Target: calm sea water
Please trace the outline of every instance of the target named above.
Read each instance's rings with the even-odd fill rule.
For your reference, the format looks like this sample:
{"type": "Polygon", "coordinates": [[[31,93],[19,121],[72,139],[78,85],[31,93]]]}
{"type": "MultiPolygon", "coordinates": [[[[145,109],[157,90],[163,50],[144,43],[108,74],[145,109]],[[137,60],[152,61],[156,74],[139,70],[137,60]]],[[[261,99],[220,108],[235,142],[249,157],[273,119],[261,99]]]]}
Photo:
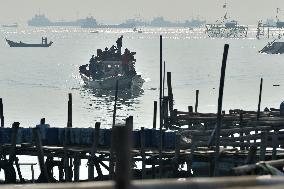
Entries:
{"type": "Polygon", "coordinates": [[[195,99],[195,90],[200,89],[199,112],[217,112],[218,87],[221,63],[224,43],[229,43],[230,45],[226,76],[223,106],[224,110],[239,108],[253,110],[257,110],[259,84],[260,78],[264,78],[262,109],[267,106],[277,108],[284,98],[284,55],[271,55],[259,54],[258,51],[267,43],[268,39],[256,40],[253,31],[248,39],[211,39],[207,37],[203,30],[197,29],[191,31],[185,28],[163,29],[144,28],[142,33],[135,33],[130,29],[99,29],[99,33],[89,33],[93,30],[74,28],[41,28],[22,27],[15,29],[1,29],[0,46],[0,96],[4,102],[5,126],[9,126],[15,121],[19,121],[23,127],[32,127],[39,123],[40,118],[45,117],[47,122],[53,127],[65,127],[67,120],[67,101],[68,93],[73,93],[73,127],[93,127],[96,121],[101,121],[103,127],[111,127],[114,95],[103,93],[96,93],[91,89],[86,88],[80,79],[78,69],[80,65],[88,63],[91,55],[96,53],[96,49],[110,47],[120,35],[123,35],[123,47],[137,52],[137,58],[136,69],[146,81],[143,87],[144,92],[140,94],[134,94],[120,95],[117,116],[117,120],[121,122],[129,115],[133,115],[135,127],[152,127],[153,101],[158,100],[159,74],[159,35],[163,34],[163,57],[166,62],[166,70],[172,72],[172,83],[176,109],[187,110],[187,105],[194,105],[195,99]],[[49,48],[10,48],[5,41],[5,37],[12,40],[32,43],[41,43],[41,36],[46,36],[55,43],[49,48]],[[279,84],[279,87],[273,87],[273,84],[279,84]]]}

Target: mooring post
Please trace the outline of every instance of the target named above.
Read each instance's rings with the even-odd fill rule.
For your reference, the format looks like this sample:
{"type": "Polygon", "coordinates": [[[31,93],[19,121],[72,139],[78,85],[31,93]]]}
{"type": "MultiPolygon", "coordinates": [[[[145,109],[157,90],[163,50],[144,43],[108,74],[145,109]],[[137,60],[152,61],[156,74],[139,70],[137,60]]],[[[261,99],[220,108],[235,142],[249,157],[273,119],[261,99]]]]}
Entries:
{"type": "Polygon", "coordinates": [[[165,91],[165,70],[166,72],[165,64],[165,60],[163,63],[163,82],[162,93],[162,97],[166,96],[165,95],[164,93],[165,91]]]}
{"type": "Polygon", "coordinates": [[[80,153],[76,153],[76,156],[74,158],[74,163],[73,161],[74,167],[74,180],[75,182],[79,182],[80,176],[80,169],[81,161],[80,156],[79,158],[80,153]]]}
{"type": "MultiPolygon", "coordinates": [[[[243,127],[243,112],[241,109],[239,115],[240,113],[239,124],[241,130],[240,133],[240,137],[243,137],[244,136],[243,127]]],[[[240,147],[241,151],[242,150],[246,149],[244,147],[240,147]]],[[[244,140],[243,139],[239,142],[244,143],[244,140]]]]}
{"type": "Polygon", "coordinates": [[[259,96],[258,105],[257,116],[257,120],[259,120],[260,116],[260,109],[261,105],[262,93],[263,79],[264,78],[261,78],[260,85],[259,96]]]}
{"type": "Polygon", "coordinates": [[[15,161],[16,155],[16,145],[18,133],[20,123],[18,122],[14,122],[12,125],[12,129],[11,144],[11,148],[9,154],[9,163],[13,163],[15,161]]]}
{"type": "Polygon", "coordinates": [[[22,176],[21,170],[20,169],[19,160],[16,156],[15,161],[15,163],[18,175],[21,183],[24,183],[25,181],[22,176]]]}
{"type": "Polygon", "coordinates": [[[1,97],[0,100],[0,117],[1,123],[1,127],[4,127],[4,119],[3,106],[3,102],[1,97]]]}
{"type": "Polygon", "coordinates": [[[188,106],[188,112],[191,113],[193,112],[193,107],[192,106],[188,106]]]}
{"type": "Polygon", "coordinates": [[[169,116],[167,115],[169,115],[168,111],[169,113],[168,107],[169,103],[169,99],[168,96],[164,96],[163,99],[163,111],[164,127],[166,129],[168,129],[169,126],[168,122],[169,124],[169,116]]]}
{"type": "Polygon", "coordinates": [[[178,178],[179,165],[180,153],[180,147],[181,149],[180,144],[181,136],[180,134],[176,134],[175,143],[175,158],[174,173],[175,177],[178,178]]]}
{"type": "Polygon", "coordinates": [[[190,176],[191,171],[194,158],[194,152],[196,143],[195,145],[196,141],[197,143],[196,136],[194,135],[192,135],[191,140],[190,152],[189,156],[189,160],[187,164],[187,171],[190,176]]]}
{"type": "Polygon", "coordinates": [[[140,134],[140,139],[141,147],[140,151],[141,150],[142,166],[142,170],[141,179],[145,179],[146,173],[146,166],[145,162],[146,158],[145,153],[145,134],[144,127],[141,127],[140,134]]]}
{"type": "Polygon", "coordinates": [[[260,161],[265,161],[266,151],[267,144],[268,140],[267,142],[268,137],[268,133],[267,132],[263,132],[261,133],[261,137],[260,152],[260,158],[259,156],[260,161]]]}
{"type": "Polygon", "coordinates": [[[113,114],[112,132],[111,137],[111,142],[112,140],[110,149],[109,166],[109,173],[110,179],[113,179],[114,173],[114,164],[113,147],[113,139],[114,141],[113,129],[115,125],[116,113],[117,100],[118,96],[118,90],[119,82],[117,79],[116,83],[115,98],[115,100],[113,114]]]}
{"type": "Polygon", "coordinates": [[[34,141],[35,139],[36,149],[37,147],[38,160],[40,167],[41,173],[42,173],[44,177],[46,182],[47,182],[51,181],[48,179],[50,179],[48,174],[47,171],[44,161],[44,154],[43,152],[41,138],[40,133],[38,128],[33,128],[32,130],[34,141]]]}
{"type": "Polygon", "coordinates": [[[34,171],[34,165],[32,163],[31,167],[32,181],[33,184],[35,182],[34,171]]]}
{"type": "Polygon", "coordinates": [[[163,150],[163,131],[164,130],[160,129],[159,134],[159,178],[162,178],[163,166],[163,152],[162,154],[163,150]]]}
{"type": "Polygon", "coordinates": [[[163,119],[163,115],[162,94],[162,86],[163,80],[162,82],[163,76],[163,59],[162,48],[163,50],[162,41],[162,35],[160,35],[160,91],[159,100],[160,118],[159,122],[160,120],[159,134],[160,138],[159,153],[159,176],[161,179],[162,171],[162,137],[163,119]]]}
{"type": "Polygon", "coordinates": [[[67,127],[70,127],[71,129],[72,125],[72,93],[69,93],[68,96],[69,100],[68,98],[68,116],[67,127]]]}
{"type": "Polygon", "coordinates": [[[115,188],[118,189],[129,189],[131,178],[131,152],[130,154],[132,143],[132,133],[128,126],[116,126],[112,128],[114,133],[113,142],[114,150],[116,154],[117,162],[116,160],[115,183],[115,188]]]}
{"type": "Polygon", "coordinates": [[[154,109],[153,122],[153,129],[156,129],[156,125],[157,115],[157,101],[154,101],[154,109]]]}
{"type": "Polygon", "coordinates": [[[195,113],[199,112],[198,111],[198,106],[199,94],[199,90],[196,90],[196,96],[195,109],[195,113]]]}
{"type": "Polygon", "coordinates": [[[72,170],[71,172],[72,168],[70,166],[69,154],[67,150],[68,141],[69,135],[69,128],[65,128],[64,131],[64,136],[63,147],[64,155],[63,160],[65,176],[65,181],[67,182],[71,182],[72,180],[72,170]]]}
{"type": "Polygon", "coordinates": [[[279,132],[278,130],[274,130],[274,133],[272,135],[272,148],[273,146],[272,155],[272,160],[276,160],[277,158],[277,149],[279,145],[279,141],[278,136],[279,132]]]}
{"type": "Polygon", "coordinates": [[[173,98],[172,85],[171,80],[172,82],[171,77],[171,72],[167,72],[167,80],[168,90],[169,106],[170,116],[172,119],[173,109],[173,98]]]}
{"type": "Polygon", "coordinates": [[[222,121],[222,109],[223,95],[224,87],[225,75],[227,59],[229,47],[229,44],[225,44],[224,47],[223,57],[221,69],[221,73],[219,90],[218,105],[217,119],[216,130],[215,140],[216,142],[215,161],[214,172],[214,176],[218,176],[219,174],[219,161],[220,143],[220,133],[222,121]]]}
{"type": "MultiPolygon", "coordinates": [[[[93,142],[90,156],[88,164],[89,164],[88,167],[88,179],[89,181],[94,180],[94,170],[95,158],[95,154],[97,151],[97,149],[99,141],[100,124],[101,124],[100,122],[96,122],[95,124],[95,128],[93,132],[93,142]]],[[[100,174],[99,176],[101,176],[100,174]]]]}

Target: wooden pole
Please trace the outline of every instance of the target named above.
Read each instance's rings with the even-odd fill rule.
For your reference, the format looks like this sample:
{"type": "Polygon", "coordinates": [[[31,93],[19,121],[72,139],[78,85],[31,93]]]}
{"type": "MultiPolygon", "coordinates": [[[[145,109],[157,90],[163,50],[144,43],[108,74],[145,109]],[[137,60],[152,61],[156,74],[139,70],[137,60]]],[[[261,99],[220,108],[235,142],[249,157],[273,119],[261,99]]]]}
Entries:
{"type": "Polygon", "coordinates": [[[145,153],[145,134],[144,127],[141,127],[140,134],[141,149],[142,165],[142,171],[141,178],[144,179],[145,179],[146,173],[146,166],[145,162],[146,158],[145,153]]]}
{"type": "MultiPolygon", "coordinates": [[[[95,153],[96,153],[99,142],[99,138],[100,124],[101,124],[100,122],[96,122],[95,127],[93,134],[93,142],[90,156],[89,160],[88,173],[88,179],[89,181],[94,180],[94,166],[95,162],[94,157],[95,159],[95,153]]],[[[97,175],[100,176],[102,175],[97,175]]]]}
{"type": "Polygon", "coordinates": [[[38,128],[33,128],[32,130],[34,139],[35,141],[36,146],[38,155],[38,161],[40,166],[41,174],[42,172],[46,182],[49,182],[49,175],[48,175],[46,167],[44,161],[44,154],[43,152],[41,138],[40,133],[38,128]]]}
{"type": "Polygon", "coordinates": [[[223,93],[224,87],[225,75],[227,59],[228,54],[229,46],[228,44],[225,44],[224,48],[222,64],[221,69],[221,73],[219,90],[218,105],[217,118],[216,133],[215,137],[216,145],[215,160],[214,171],[214,175],[217,176],[219,175],[219,160],[220,142],[220,133],[222,121],[222,109],[223,93]]]}
{"type": "Polygon", "coordinates": [[[272,148],[273,146],[272,155],[272,160],[276,160],[277,158],[277,149],[279,145],[278,135],[279,131],[277,130],[275,131],[274,132],[272,136],[272,148]]]}
{"type": "Polygon", "coordinates": [[[67,150],[68,141],[69,135],[68,137],[69,132],[69,128],[65,128],[64,131],[65,129],[64,136],[63,147],[64,155],[63,160],[65,175],[65,181],[67,182],[71,182],[72,180],[72,174],[70,170],[71,170],[69,159],[69,154],[67,150]]]}
{"type": "Polygon", "coordinates": [[[74,158],[74,180],[75,182],[79,182],[80,176],[80,169],[81,161],[80,157],[77,156],[81,154],[79,153],[78,152],[74,158]]]}
{"type": "Polygon", "coordinates": [[[263,132],[261,133],[261,137],[260,152],[260,161],[265,161],[266,151],[267,144],[268,140],[267,142],[268,137],[268,133],[267,132],[263,132]]]}
{"type": "Polygon", "coordinates": [[[196,90],[196,96],[195,109],[196,114],[198,111],[198,106],[199,94],[199,90],[196,90]]]}
{"type": "Polygon", "coordinates": [[[170,117],[172,117],[173,109],[173,96],[172,87],[171,72],[167,72],[167,79],[168,91],[169,105],[170,117]]]}
{"type": "Polygon", "coordinates": [[[260,116],[260,109],[261,105],[262,93],[263,79],[264,78],[261,78],[260,85],[259,96],[258,105],[257,116],[257,120],[259,120],[260,116]]]}
{"type": "Polygon", "coordinates": [[[70,92],[68,95],[68,116],[67,127],[70,127],[71,129],[72,125],[72,95],[70,92]]]}
{"type": "Polygon", "coordinates": [[[20,123],[18,122],[14,122],[12,125],[12,130],[11,143],[11,147],[9,153],[9,163],[13,164],[12,163],[16,160],[16,145],[18,133],[20,123]]]}
{"type": "Polygon", "coordinates": [[[115,125],[116,113],[117,106],[118,92],[119,81],[117,79],[116,83],[115,96],[114,108],[113,113],[113,120],[112,127],[116,126],[115,125]]]}
{"type": "Polygon", "coordinates": [[[174,170],[174,174],[177,179],[178,177],[179,166],[180,152],[180,148],[181,148],[180,146],[181,136],[180,134],[176,134],[175,143],[175,163],[174,168],[175,166],[174,170]]]}
{"type": "Polygon", "coordinates": [[[160,91],[159,100],[160,120],[160,130],[162,129],[163,125],[163,119],[162,115],[163,117],[162,104],[162,92],[163,76],[163,68],[162,53],[162,35],[160,35],[160,91]]]}
{"type": "Polygon", "coordinates": [[[191,113],[193,112],[193,107],[192,106],[188,106],[188,112],[191,113]]]}
{"type": "Polygon", "coordinates": [[[1,127],[4,127],[4,117],[3,106],[3,102],[1,97],[0,100],[0,117],[1,123],[1,127]]]}
{"type": "Polygon", "coordinates": [[[153,122],[153,129],[156,129],[156,125],[157,115],[157,101],[154,101],[154,109],[153,122]]]}
{"type": "Polygon", "coordinates": [[[112,141],[111,144],[110,154],[109,163],[109,173],[110,179],[113,179],[114,173],[114,162],[113,145],[114,139],[113,130],[115,126],[116,112],[117,101],[118,95],[118,90],[119,82],[117,79],[116,83],[115,98],[115,100],[113,114],[112,132],[111,141],[112,141]]]}
{"type": "Polygon", "coordinates": [[[113,129],[114,135],[113,140],[114,138],[113,144],[117,159],[116,163],[115,180],[115,188],[118,189],[129,189],[131,178],[131,156],[130,152],[132,144],[131,140],[132,138],[132,133],[129,127],[123,126],[114,126],[113,129]]]}
{"type": "Polygon", "coordinates": [[[163,119],[163,105],[162,101],[163,101],[162,97],[162,93],[163,75],[163,56],[162,49],[163,51],[162,40],[162,35],[160,35],[160,93],[159,97],[160,121],[159,134],[160,138],[159,153],[159,176],[161,179],[162,171],[162,137],[163,119]]]}
{"type": "Polygon", "coordinates": [[[163,63],[163,85],[162,89],[163,89],[162,97],[164,97],[165,93],[164,95],[165,87],[165,60],[163,63]]]}

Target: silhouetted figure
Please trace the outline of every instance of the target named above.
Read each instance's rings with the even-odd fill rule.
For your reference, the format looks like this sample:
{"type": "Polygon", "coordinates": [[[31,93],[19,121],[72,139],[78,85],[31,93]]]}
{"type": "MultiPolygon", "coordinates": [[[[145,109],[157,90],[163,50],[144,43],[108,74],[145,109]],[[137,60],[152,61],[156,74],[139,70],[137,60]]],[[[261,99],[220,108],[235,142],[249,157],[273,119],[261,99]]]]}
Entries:
{"type": "Polygon", "coordinates": [[[117,51],[120,56],[121,54],[122,40],[123,36],[122,34],[122,36],[118,38],[116,42],[117,44],[117,51]]]}

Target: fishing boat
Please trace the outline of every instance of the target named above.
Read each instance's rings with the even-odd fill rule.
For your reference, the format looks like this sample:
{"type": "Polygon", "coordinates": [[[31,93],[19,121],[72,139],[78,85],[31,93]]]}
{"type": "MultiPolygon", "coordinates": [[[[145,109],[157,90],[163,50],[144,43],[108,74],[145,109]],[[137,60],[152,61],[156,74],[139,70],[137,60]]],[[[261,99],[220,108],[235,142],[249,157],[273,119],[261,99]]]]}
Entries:
{"type": "Polygon", "coordinates": [[[33,44],[23,43],[22,41],[18,42],[16,42],[9,40],[5,38],[6,40],[6,41],[10,47],[49,47],[51,46],[53,42],[51,40],[48,44],[47,42],[47,38],[42,38],[42,43],[38,44],[33,44]]]}
{"type": "Polygon", "coordinates": [[[123,54],[121,52],[122,45],[122,41],[123,35],[116,40],[117,46],[113,46],[109,49],[105,47],[105,50],[97,49],[97,55],[95,56],[93,55],[88,64],[82,65],[79,68],[80,75],[84,82],[87,86],[94,89],[113,90],[116,88],[116,81],[118,81],[118,86],[120,90],[129,89],[134,90],[141,89],[144,82],[144,80],[141,76],[136,73],[135,66],[136,60],[134,56],[137,52],[131,52],[126,48],[123,54]]]}

